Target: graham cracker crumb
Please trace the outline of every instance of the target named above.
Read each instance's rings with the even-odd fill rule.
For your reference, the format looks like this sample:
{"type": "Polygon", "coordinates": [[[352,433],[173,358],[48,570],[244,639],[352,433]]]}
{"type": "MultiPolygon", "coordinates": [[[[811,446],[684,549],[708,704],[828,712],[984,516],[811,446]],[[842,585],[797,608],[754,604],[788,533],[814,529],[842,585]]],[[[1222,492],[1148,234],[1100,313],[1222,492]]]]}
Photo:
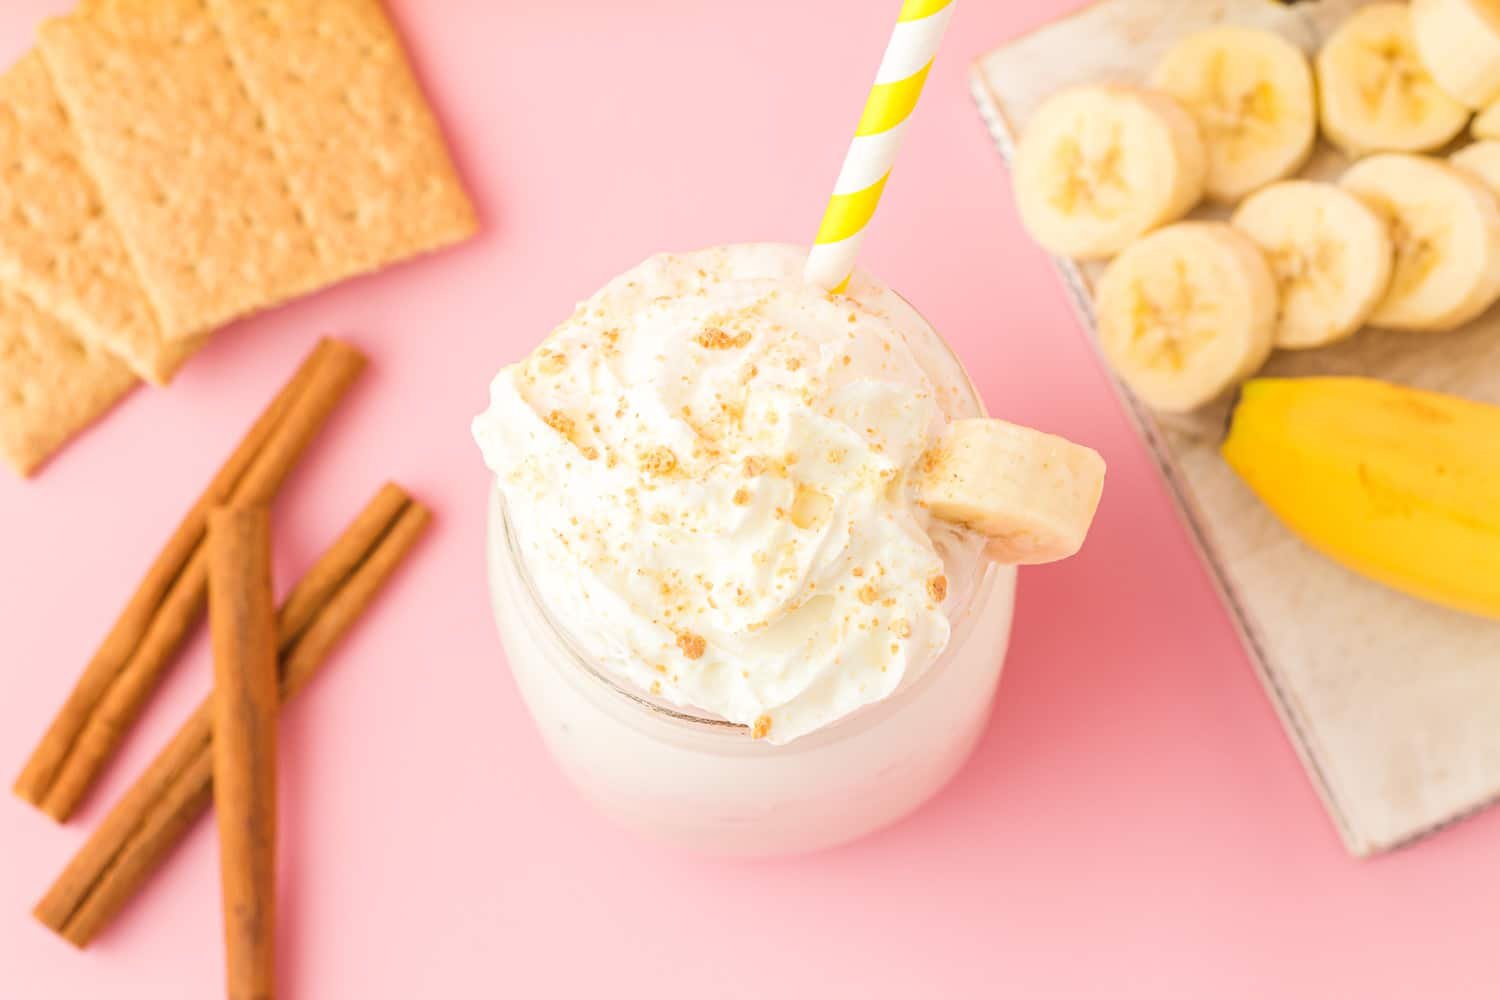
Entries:
{"type": "Polygon", "coordinates": [[[753,725],[751,734],[753,739],[759,740],[765,738],[771,730],[772,726],[772,720],[767,714],[762,714],[755,721],[753,725]]]}
{"type": "Polygon", "coordinates": [[[545,418],[545,423],[560,434],[571,439],[575,429],[575,423],[571,417],[559,410],[552,410],[545,418]]]}
{"type": "Polygon", "coordinates": [[[864,585],[859,591],[857,595],[862,602],[868,604],[872,604],[878,599],[878,591],[874,583],[864,585]]]}
{"type": "Polygon", "coordinates": [[[734,504],[740,506],[746,506],[750,501],[750,492],[743,487],[736,490],[732,498],[734,504]]]}
{"type": "Polygon", "coordinates": [[[912,632],[910,624],[906,619],[902,618],[894,619],[890,624],[890,628],[893,633],[901,638],[909,638],[912,632]]]}
{"type": "Polygon", "coordinates": [[[649,474],[660,477],[668,475],[677,468],[678,462],[676,455],[668,447],[660,446],[642,453],[640,462],[642,469],[649,474]]]}
{"type": "Polygon", "coordinates": [[[927,580],[927,592],[930,598],[935,602],[941,603],[947,596],[948,583],[944,575],[939,574],[927,580]]]}
{"type": "Polygon", "coordinates": [[[796,488],[791,514],[792,521],[797,527],[805,529],[811,528],[822,522],[828,515],[832,507],[832,500],[825,494],[800,482],[796,488]]]}
{"type": "Polygon", "coordinates": [[[746,330],[732,336],[722,329],[714,327],[702,330],[695,338],[696,342],[705,349],[714,350],[722,350],[743,348],[750,342],[751,336],[746,330]]]}
{"type": "Polygon", "coordinates": [[[684,631],[677,635],[677,645],[684,655],[691,660],[696,660],[702,657],[706,650],[706,640],[701,636],[691,632],[684,631]]]}

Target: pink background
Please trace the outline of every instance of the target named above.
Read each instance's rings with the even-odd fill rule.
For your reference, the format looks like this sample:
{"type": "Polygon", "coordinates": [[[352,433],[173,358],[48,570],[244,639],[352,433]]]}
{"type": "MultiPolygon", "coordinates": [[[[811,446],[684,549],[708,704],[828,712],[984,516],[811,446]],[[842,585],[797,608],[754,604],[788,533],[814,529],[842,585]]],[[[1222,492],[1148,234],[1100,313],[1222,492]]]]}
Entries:
{"type": "MultiPolygon", "coordinates": [[[[986,49],[1077,4],[1077,0],[963,3],[867,246],[866,262],[920,305],[967,358],[993,412],[1097,445],[1110,461],[1110,480],[1093,539],[1078,559],[1023,573],[1018,626],[993,725],[957,782],[911,820],[849,848],[793,862],[726,864],[673,855],[611,829],[580,801],[544,753],[507,674],[490,619],[482,568],[484,470],[466,431],[494,368],[521,355],[605,279],[653,251],[729,241],[810,237],[898,5],[867,0],[570,0],[548,3],[398,0],[393,4],[485,216],[485,236],[462,249],[330,292],[225,332],[168,392],[141,392],[31,483],[0,479],[0,778],[9,781],[177,517],[319,332],[346,334],[369,351],[373,368],[287,489],[278,509],[278,578],[288,584],[387,476],[402,481],[439,513],[431,538],[283,724],[282,976],[286,998],[549,997],[1491,997],[1500,881],[1500,813],[1492,812],[1398,855],[1363,864],[1347,859],[1252,673],[1143,449],[1130,432],[1043,256],[1020,233],[1003,172],[965,92],[965,64],[986,49]]],[[[208,686],[207,646],[200,634],[78,820],[62,830],[10,797],[0,798],[0,998],[205,998],[221,993],[216,849],[203,824],[112,932],[80,954],[30,920],[29,906],[208,686]]],[[[18,55],[61,0],[13,0],[0,6],[0,58],[18,55]]]]}

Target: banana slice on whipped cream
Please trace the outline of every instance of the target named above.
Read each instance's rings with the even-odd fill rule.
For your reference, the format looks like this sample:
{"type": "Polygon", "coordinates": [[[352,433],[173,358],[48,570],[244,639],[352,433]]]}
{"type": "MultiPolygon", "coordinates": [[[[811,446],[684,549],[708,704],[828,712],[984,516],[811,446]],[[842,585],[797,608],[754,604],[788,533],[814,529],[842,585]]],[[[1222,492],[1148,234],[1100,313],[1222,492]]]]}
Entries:
{"type": "Polygon", "coordinates": [[[954,420],[936,448],[928,453],[918,485],[917,498],[941,519],[967,525],[988,537],[986,556],[1004,564],[1039,564],[1067,558],[1079,550],[1089,530],[1101,496],[1106,463],[1096,451],[1055,436],[995,419],[954,420]]]}

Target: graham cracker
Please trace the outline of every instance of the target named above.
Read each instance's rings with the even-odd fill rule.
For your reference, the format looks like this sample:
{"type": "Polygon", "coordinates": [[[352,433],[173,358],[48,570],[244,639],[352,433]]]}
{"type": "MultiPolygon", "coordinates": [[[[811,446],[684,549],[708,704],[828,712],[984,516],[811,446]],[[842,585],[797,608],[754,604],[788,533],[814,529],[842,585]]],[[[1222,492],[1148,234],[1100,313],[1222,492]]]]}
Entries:
{"type": "Polygon", "coordinates": [[[185,360],[201,345],[202,340],[170,340],[163,335],[119,235],[93,181],[81,162],[78,141],[41,56],[33,51],[0,76],[0,242],[0,279],[18,288],[39,307],[57,317],[81,337],[117,355],[140,376],[156,384],[166,384],[185,360]]]}
{"type": "Polygon", "coordinates": [[[196,335],[324,284],[328,279],[305,215],[297,205],[260,114],[235,71],[231,55],[203,0],[94,0],[81,12],[45,23],[40,32],[41,51],[82,142],[84,160],[112,214],[165,335],[172,339],[196,335]]]}
{"type": "Polygon", "coordinates": [[[125,364],[105,350],[84,341],[17,291],[0,283],[0,455],[22,475],[29,475],[59,448],[114,405],[138,381],[125,364]]]}
{"type": "Polygon", "coordinates": [[[476,216],[447,152],[441,131],[412,73],[399,38],[379,0],[258,0],[207,0],[249,93],[263,115],[292,192],[311,225],[330,280],[341,279],[469,238],[477,228],[476,216]]]}

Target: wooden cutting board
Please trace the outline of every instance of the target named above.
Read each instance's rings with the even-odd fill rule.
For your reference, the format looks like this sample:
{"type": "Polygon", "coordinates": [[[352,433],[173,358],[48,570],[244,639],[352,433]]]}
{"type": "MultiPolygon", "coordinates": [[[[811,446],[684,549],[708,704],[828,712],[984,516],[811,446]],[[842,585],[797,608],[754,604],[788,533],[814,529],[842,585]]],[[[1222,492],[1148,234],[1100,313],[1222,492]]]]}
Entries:
{"type": "MultiPolygon", "coordinates": [[[[1427,605],[1357,576],[1308,549],[1272,517],[1216,454],[1228,411],[1224,402],[1187,416],[1155,415],[1116,382],[1116,389],[1160,469],[1241,633],[1248,652],[1349,850],[1360,857],[1404,844],[1500,799],[1500,624],[1427,605]]],[[[978,60],[971,73],[972,90],[1002,156],[1009,162],[1019,130],[1042,100],[1068,85],[1104,81],[1143,83],[1158,57],[1180,36],[1215,24],[1234,23],[1272,29],[1312,53],[1339,22],[1369,0],[1318,0],[1287,7],[1263,0],[1104,0],[1001,47],[978,60]]],[[[1500,404],[1500,310],[1494,310],[1460,332],[1436,335],[1366,330],[1350,341],[1309,352],[1277,352],[1264,371],[1270,376],[1360,374],[1500,404]]],[[[1056,261],[1079,316],[1097,344],[1090,290],[1103,265],[1056,261]]],[[[1324,146],[1303,175],[1331,178],[1346,164],[1324,146]]]]}

